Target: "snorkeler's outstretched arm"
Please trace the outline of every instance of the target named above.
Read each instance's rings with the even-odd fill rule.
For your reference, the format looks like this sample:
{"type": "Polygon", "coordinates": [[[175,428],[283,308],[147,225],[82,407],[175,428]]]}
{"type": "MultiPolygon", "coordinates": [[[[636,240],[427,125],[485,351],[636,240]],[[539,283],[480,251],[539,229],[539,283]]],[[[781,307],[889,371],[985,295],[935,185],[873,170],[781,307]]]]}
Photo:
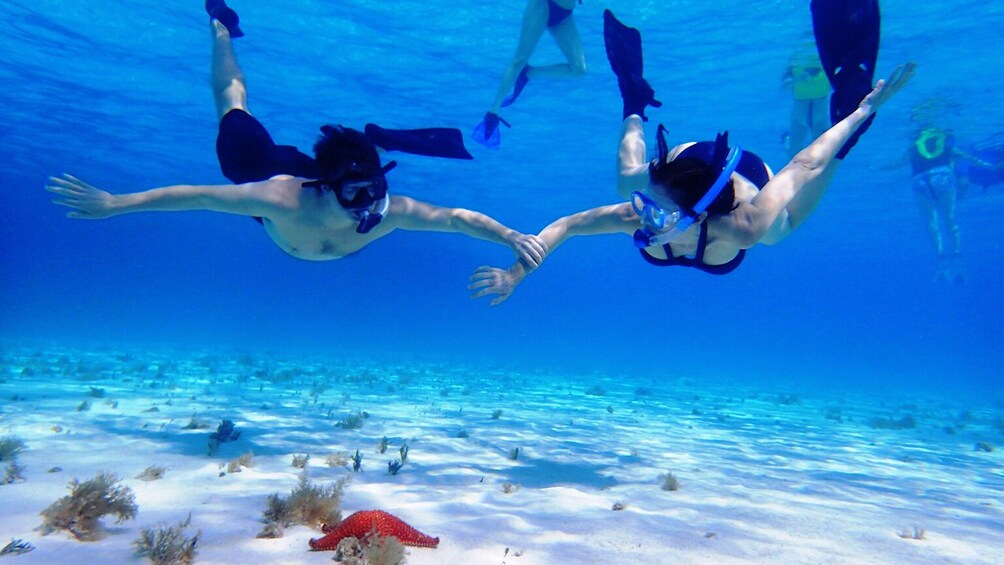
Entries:
{"type": "Polygon", "coordinates": [[[501,244],[512,249],[517,258],[535,267],[539,265],[547,251],[546,245],[536,235],[526,235],[505,226],[483,213],[460,208],[439,207],[404,196],[392,196],[387,218],[390,227],[408,230],[462,233],[471,237],[501,244]]]}
{"type": "Polygon", "coordinates": [[[623,120],[621,137],[618,152],[618,173],[617,188],[619,196],[625,200],[629,200],[632,192],[644,190],[647,185],[648,162],[646,160],[646,148],[645,133],[642,118],[634,113],[623,120]]]}
{"type": "Polygon", "coordinates": [[[176,185],[132,193],[113,194],[91,185],[69,174],[65,174],[61,177],[50,177],[46,190],[60,196],[52,202],[74,209],[66,217],[81,219],[100,219],[133,212],[206,210],[250,216],[269,216],[276,208],[272,192],[265,188],[270,181],[240,185],[176,185]]]}
{"type": "Polygon", "coordinates": [[[740,247],[747,248],[759,243],[777,243],[800,225],[813,211],[827,189],[840,161],[834,157],[847,141],[877,109],[890,99],[908,83],[915,71],[915,63],[908,63],[897,68],[888,79],[878,81],[874,88],[860,103],[857,109],[821,135],[808,146],[795,155],[789,163],[770,180],[767,184],[751,201],[740,203],[731,215],[725,216],[720,224],[724,229],[727,237],[740,247]],[[785,211],[789,217],[781,234],[772,229],[770,241],[762,240],[774,223],[785,211]]]}
{"type": "MultiPolygon", "coordinates": [[[[619,233],[631,234],[637,226],[638,218],[629,202],[595,208],[557,219],[542,230],[537,236],[545,245],[546,250],[542,260],[568,239],[574,236],[619,233]]],[[[489,266],[482,266],[475,270],[469,280],[468,290],[474,291],[470,298],[475,299],[490,295],[497,295],[490,301],[490,305],[495,306],[507,300],[516,288],[535,267],[518,260],[508,270],[489,266]]]]}

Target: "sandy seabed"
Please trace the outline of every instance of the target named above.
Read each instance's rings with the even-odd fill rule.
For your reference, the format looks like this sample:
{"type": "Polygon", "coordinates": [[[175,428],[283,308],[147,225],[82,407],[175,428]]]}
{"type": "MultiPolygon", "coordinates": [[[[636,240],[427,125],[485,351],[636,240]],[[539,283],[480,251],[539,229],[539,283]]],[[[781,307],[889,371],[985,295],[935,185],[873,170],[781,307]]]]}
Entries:
{"type": "Polygon", "coordinates": [[[1004,407],[966,407],[959,400],[921,396],[873,398],[851,394],[793,392],[722,380],[711,383],[684,375],[559,374],[538,370],[417,362],[352,361],[335,357],[204,351],[152,351],[4,345],[0,350],[0,437],[23,439],[23,478],[0,486],[0,545],[16,538],[33,544],[34,551],[10,558],[12,563],[142,563],[132,547],[142,528],[175,523],[191,515],[191,530],[202,530],[196,563],[330,563],[334,552],[310,552],[306,541],[322,534],[305,526],[290,527],[280,539],[257,539],[268,495],[290,493],[303,471],[292,466],[294,456],[311,455],[305,470],[312,482],[323,487],[349,475],[341,511],[384,509],[441,541],[437,549],[408,548],[407,563],[428,564],[854,563],[933,563],[1000,564],[1004,558],[1004,407]],[[82,543],[63,531],[42,536],[40,512],[65,494],[71,479],[87,480],[102,472],[116,473],[135,494],[137,517],[120,524],[106,516],[100,540],[82,543]],[[231,420],[241,436],[209,453],[209,436],[223,420],[231,420]],[[361,472],[328,461],[331,454],[352,455],[357,449],[363,456],[361,472]],[[254,466],[227,474],[226,463],[251,450],[254,466]],[[147,482],[136,477],[153,464],[166,468],[163,478],[147,482]],[[410,449],[398,475],[387,472],[405,442],[410,449]],[[678,480],[678,490],[664,490],[669,472],[678,480]],[[338,426],[360,416],[359,429],[338,426]],[[377,451],[382,437],[389,444],[385,453],[377,451]]]}

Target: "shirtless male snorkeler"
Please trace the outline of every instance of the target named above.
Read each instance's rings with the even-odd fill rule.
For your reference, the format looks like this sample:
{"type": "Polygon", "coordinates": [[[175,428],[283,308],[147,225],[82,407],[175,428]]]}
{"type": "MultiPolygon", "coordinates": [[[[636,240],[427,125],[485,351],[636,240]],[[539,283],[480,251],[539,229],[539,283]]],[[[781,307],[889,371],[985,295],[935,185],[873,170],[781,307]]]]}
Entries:
{"type": "Polygon", "coordinates": [[[323,126],[312,158],[290,146],[276,145],[261,124],[248,113],[244,76],[233,52],[231,34],[240,38],[237,15],[220,0],[206,2],[213,35],[212,83],[220,122],[217,150],[224,175],[236,184],[216,185],[177,185],[115,195],[72,176],[51,177],[46,189],[59,197],[52,202],[74,209],[66,216],[79,219],[100,219],[133,212],[206,210],[254,217],[260,221],[273,241],[283,250],[296,258],[314,261],[336,260],[356,252],[395,229],[458,233],[510,247],[518,259],[537,267],[548,249],[539,237],[520,233],[479,212],[466,209],[439,207],[404,196],[388,195],[385,175],[396,163],[392,161],[382,166],[376,146],[429,155],[459,157],[463,147],[446,147],[462,137],[458,130],[449,140],[440,137],[447,129],[393,131],[369,124],[364,132],[340,126],[323,126]],[[412,132],[432,134],[432,152],[415,151],[412,132]]]}

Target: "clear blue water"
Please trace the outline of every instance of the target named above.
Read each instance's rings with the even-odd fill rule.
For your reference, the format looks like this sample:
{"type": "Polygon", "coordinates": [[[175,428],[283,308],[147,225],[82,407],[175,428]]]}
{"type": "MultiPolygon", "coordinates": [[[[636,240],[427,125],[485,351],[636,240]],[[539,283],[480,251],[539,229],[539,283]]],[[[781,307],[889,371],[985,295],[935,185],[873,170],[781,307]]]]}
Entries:
{"type": "MultiPolygon", "coordinates": [[[[0,1],[0,109],[0,210],[0,339],[74,344],[193,344],[291,351],[301,349],[589,371],[615,368],[630,374],[782,381],[821,391],[831,387],[922,390],[989,401],[1002,399],[1001,295],[1004,194],[1001,185],[973,195],[958,207],[969,278],[964,287],[933,283],[934,254],[913,204],[907,168],[875,174],[868,168],[898,159],[910,138],[910,106],[934,96],[950,99],[960,110],[944,117],[965,146],[1004,132],[999,31],[1004,25],[1004,1],[883,2],[882,73],[909,59],[919,62],[919,74],[855,149],[814,218],[780,246],[755,248],[739,271],[723,278],[647,266],[624,236],[580,238],[567,244],[498,309],[467,299],[466,278],[479,264],[507,265],[511,259],[504,249],[451,234],[394,233],[351,258],[319,265],[286,257],[249,219],[210,213],[138,214],[94,222],[68,221],[42,188],[48,175],[69,172],[116,193],[178,183],[223,183],[214,154],[216,120],[208,84],[209,35],[201,2],[0,1]]],[[[236,44],[248,80],[250,107],[278,142],[309,148],[321,123],[360,126],[371,120],[390,127],[454,126],[469,131],[485,111],[515,44],[523,2],[235,2],[248,36],[236,44]]],[[[404,157],[391,179],[392,191],[439,204],[477,209],[531,234],[559,215],[615,201],[613,160],[621,116],[618,92],[603,53],[601,4],[588,0],[575,12],[590,71],[580,81],[536,81],[504,116],[513,124],[497,153],[468,142],[476,160],[461,162],[404,157]]],[[[807,1],[703,2],[624,0],[613,9],[644,34],[647,72],[666,106],[650,115],[668,125],[674,142],[708,137],[722,128],[777,169],[785,162],[779,138],[787,120],[790,100],[778,81],[791,50],[811,36],[807,1]]],[[[546,36],[533,61],[550,62],[560,55],[546,36]]]]}

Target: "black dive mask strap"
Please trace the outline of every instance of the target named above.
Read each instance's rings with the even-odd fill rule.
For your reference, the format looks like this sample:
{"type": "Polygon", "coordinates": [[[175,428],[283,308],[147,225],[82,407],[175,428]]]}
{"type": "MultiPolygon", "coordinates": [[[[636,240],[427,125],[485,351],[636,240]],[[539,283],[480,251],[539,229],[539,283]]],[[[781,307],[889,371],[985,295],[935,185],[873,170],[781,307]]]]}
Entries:
{"type": "Polygon", "coordinates": [[[657,129],[657,139],[658,157],[657,162],[660,166],[664,164],[668,155],[668,145],[666,139],[667,130],[661,122],[657,129]]]}

